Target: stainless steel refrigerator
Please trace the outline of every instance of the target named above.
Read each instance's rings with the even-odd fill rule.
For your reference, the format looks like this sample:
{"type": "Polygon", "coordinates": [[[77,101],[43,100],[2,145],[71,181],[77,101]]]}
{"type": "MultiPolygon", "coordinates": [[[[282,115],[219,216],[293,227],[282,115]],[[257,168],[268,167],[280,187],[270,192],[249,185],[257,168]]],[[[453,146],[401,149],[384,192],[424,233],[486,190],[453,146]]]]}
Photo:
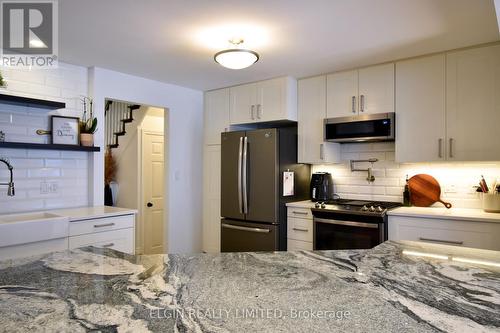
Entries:
{"type": "Polygon", "coordinates": [[[309,165],[297,163],[297,130],[296,126],[286,127],[221,133],[222,146],[221,151],[221,252],[258,251],[267,251],[286,250],[286,202],[308,199],[310,171],[309,165]],[[293,195],[283,196],[283,172],[294,172],[294,188],[293,195]]]}

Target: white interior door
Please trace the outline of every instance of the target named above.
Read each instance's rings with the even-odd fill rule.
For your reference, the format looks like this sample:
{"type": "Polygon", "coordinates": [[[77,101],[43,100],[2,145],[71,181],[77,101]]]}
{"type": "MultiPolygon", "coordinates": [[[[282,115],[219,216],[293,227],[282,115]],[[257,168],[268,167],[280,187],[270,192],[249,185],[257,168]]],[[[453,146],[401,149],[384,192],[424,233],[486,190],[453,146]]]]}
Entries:
{"type": "Polygon", "coordinates": [[[379,113],[394,112],[394,63],[386,64],[363,68],[359,70],[359,114],[371,113],[369,114],[379,113]]]}
{"type": "Polygon", "coordinates": [[[142,203],[142,208],[143,246],[145,254],[164,253],[164,138],[163,134],[147,132],[143,132],[142,137],[142,184],[143,188],[142,203]]]}
{"type": "Polygon", "coordinates": [[[344,72],[334,73],[327,76],[327,118],[338,117],[353,116],[358,114],[358,107],[359,103],[358,98],[358,70],[353,70],[344,72]]]}

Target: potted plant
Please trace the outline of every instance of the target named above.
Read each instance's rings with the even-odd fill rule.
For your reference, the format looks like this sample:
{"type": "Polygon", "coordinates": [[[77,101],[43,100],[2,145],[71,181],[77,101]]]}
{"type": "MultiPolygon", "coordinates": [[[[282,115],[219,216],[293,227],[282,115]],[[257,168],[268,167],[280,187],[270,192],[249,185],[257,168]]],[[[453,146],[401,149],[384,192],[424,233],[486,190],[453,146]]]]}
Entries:
{"type": "Polygon", "coordinates": [[[0,88],[4,88],[6,87],[6,83],[0,71],[0,88]]]}
{"type": "Polygon", "coordinates": [[[80,121],[80,142],[82,146],[93,146],[94,142],[94,134],[97,130],[97,118],[94,117],[93,110],[93,100],[87,97],[83,97],[82,101],[83,105],[83,115],[80,121]]]}

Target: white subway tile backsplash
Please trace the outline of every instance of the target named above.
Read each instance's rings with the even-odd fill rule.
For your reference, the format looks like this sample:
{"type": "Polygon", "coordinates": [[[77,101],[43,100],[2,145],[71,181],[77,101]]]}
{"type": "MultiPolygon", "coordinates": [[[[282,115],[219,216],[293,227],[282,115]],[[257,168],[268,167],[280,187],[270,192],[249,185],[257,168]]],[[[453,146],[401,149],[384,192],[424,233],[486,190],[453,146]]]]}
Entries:
{"type": "MultiPolygon", "coordinates": [[[[0,156],[9,158],[14,166],[14,181],[16,189],[16,196],[10,197],[6,196],[7,189],[0,185],[0,214],[47,209],[76,207],[88,205],[89,191],[89,153],[68,151],[11,149],[0,148],[0,156]],[[48,193],[42,193],[42,183],[53,184],[56,190],[48,193]]],[[[88,95],[87,84],[87,68],[59,63],[59,68],[51,70],[22,70],[7,68],[1,70],[8,83],[8,87],[1,92],[5,93],[28,97],[61,101],[66,103],[66,109],[53,111],[20,105],[0,104],[0,129],[6,133],[6,141],[19,142],[47,143],[51,140],[49,135],[39,136],[35,133],[37,129],[48,129],[50,125],[50,115],[57,114],[72,116],[81,116],[81,108],[80,99],[82,95],[88,95]]],[[[0,164],[0,182],[6,180],[10,172],[0,164]]]]}
{"type": "MultiPolygon", "coordinates": [[[[493,183],[496,178],[500,181],[500,161],[496,163],[487,162],[467,163],[459,162],[455,163],[424,163],[400,164],[395,162],[394,143],[378,143],[341,144],[341,159],[345,163],[330,165],[313,165],[312,172],[326,171],[332,173],[335,183],[334,188],[336,193],[345,198],[385,201],[402,201],[402,193],[404,188],[406,175],[410,177],[418,173],[425,173],[433,176],[440,182],[443,200],[451,202],[454,207],[471,208],[481,208],[481,201],[473,186],[476,186],[482,174],[489,183],[493,183]],[[380,160],[373,165],[373,173],[376,178],[374,182],[370,184],[366,181],[367,172],[351,172],[348,160],[353,159],[366,159],[368,158],[376,158],[380,160]]],[[[365,163],[358,166],[364,168],[370,165],[365,163]]]]}

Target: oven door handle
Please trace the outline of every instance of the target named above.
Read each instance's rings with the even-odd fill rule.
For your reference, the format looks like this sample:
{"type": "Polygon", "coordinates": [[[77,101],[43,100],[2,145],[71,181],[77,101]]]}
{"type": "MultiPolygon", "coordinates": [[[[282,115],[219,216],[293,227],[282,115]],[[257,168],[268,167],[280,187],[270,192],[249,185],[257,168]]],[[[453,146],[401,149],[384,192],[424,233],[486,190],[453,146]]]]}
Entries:
{"type": "Polygon", "coordinates": [[[376,223],[368,223],[360,222],[346,221],[329,219],[317,218],[315,218],[314,221],[315,222],[332,224],[339,225],[351,226],[355,227],[366,228],[378,229],[380,224],[376,223]]]}

